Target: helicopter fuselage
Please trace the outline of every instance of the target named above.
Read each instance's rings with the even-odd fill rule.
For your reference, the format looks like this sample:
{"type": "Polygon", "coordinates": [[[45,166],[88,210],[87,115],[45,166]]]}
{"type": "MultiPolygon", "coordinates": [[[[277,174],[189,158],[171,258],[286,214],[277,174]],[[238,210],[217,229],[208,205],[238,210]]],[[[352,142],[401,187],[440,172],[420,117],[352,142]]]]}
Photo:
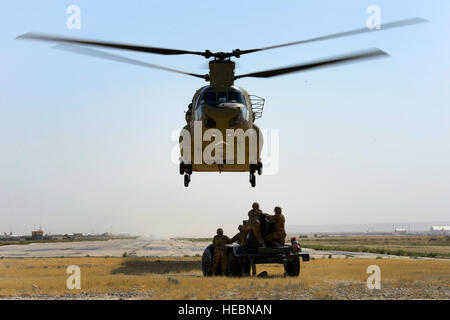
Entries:
{"type": "Polygon", "coordinates": [[[180,136],[181,160],[187,174],[193,171],[202,172],[254,172],[258,170],[258,166],[262,166],[260,160],[260,153],[263,142],[261,131],[255,124],[255,114],[252,107],[252,100],[249,94],[242,88],[235,86],[217,88],[211,85],[200,88],[195,94],[186,113],[186,124],[180,136]]]}
{"type": "Polygon", "coordinates": [[[246,50],[236,49],[225,52],[183,50],[94,40],[35,33],[26,33],[16,38],[56,43],[58,49],[129,64],[181,74],[209,81],[210,85],[197,90],[186,113],[186,125],[180,133],[180,174],[184,176],[184,185],[188,187],[192,171],[223,172],[221,171],[249,172],[251,187],[255,186],[255,172],[262,174],[262,166],[260,155],[263,141],[261,131],[254,123],[262,114],[265,99],[249,95],[245,90],[234,85],[234,81],[244,78],[270,78],[282,75],[378,58],[389,57],[388,53],[376,48],[329,57],[294,65],[243,74],[235,75],[235,62],[230,58],[237,58],[252,53],[313,42],[384,30],[426,22],[427,20],[420,18],[411,18],[382,24],[384,26],[374,29],[365,27],[308,39],[246,50]],[[195,55],[209,59],[209,74],[199,74],[170,68],[90,48],[94,46],[106,49],[124,50],[164,55],[195,55]]]}

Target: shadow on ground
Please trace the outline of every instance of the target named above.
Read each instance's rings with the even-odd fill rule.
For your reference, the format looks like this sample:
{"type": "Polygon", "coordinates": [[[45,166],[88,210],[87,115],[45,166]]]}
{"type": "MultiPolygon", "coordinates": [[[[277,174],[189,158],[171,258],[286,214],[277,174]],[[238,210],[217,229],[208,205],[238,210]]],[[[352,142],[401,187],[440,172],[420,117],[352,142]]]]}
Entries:
{"type": "Polygon", "coordinates": [[[149,273],[159,274],[178,273],[190,271],[194,270],[199,271],[201,270],[201,261],[162,261],[164,260],[149,261],[137,259],[125,259],[122,263],[118,268],[113,270],[111,274],[116,274],[139,275],[149,273]]]}

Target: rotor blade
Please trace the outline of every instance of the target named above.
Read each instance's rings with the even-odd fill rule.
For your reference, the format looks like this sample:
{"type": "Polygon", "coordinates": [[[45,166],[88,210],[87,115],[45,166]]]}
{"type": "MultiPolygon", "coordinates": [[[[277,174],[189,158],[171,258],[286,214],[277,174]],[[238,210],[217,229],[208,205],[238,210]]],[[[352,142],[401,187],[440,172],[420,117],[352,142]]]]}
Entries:
{"type": "Polygon", "coordinates": [[[312,42],[325,40],[355,35],[366,33],[379,31],[412,25],[427,22],[429,21],[422,18],[415,17],[417,18],[412,18],[388,23],[380,25],[380,29],[370,29],[366,27],[348,31],[336,33],[328,35],[312,38],[299,41],[270,46],[266,47],[246,50],[240,50],[239,53],[240,55],[250,53],[266,50],[278,48],[295,45],[303,44],[312,42]]]}
{"type": "Polygon", "coordinates": [[[298,65],[263,71],[245,74],[236,76],[235,79],[247,77],[267,78],[281,75],[289,73],[297,72],[329,66],[347,63],[376,58],[390,56],[385,52],[378,49],[370,49],[365,51],[339,56],[326,58],[324,59],[302,64],[298,65]]]}
{"type": "Polygon", "coordinates": [[[186,72],[175,69],[144,62],[137,60],[97,50],[81,46],[75,45],[62,44],[58,44],[53,48],[57,49],[76,53],[96,57],[111,60],[124,63],[156,69],[178,73],[192,76],[204,79],[208,79],[210,77],[207,75],[203,75],[191,73],[186,72]]]}
{"type": "Polygon", "coordinates": [[[87,39],[73,38],[64,37],[37,33],[26,33],[19,36],[15,39],[37,40],[42,41],[62,43],[69,43],[83,45],[87,45],[104,47],[109,48],[126,50],[167,55],[174,55],[191,54],[205,56],[206,52],[189,51],[183,50],[152,47],[110,42],[91,40],[87,39]]]}

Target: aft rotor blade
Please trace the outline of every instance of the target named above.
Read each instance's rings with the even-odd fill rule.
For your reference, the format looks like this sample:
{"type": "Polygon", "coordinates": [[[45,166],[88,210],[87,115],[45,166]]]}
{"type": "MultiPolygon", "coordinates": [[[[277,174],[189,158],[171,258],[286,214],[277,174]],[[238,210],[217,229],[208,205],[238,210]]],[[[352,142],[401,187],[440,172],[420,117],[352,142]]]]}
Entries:
{"type": "Polygon", "coordinates": [[[323,36],[308,39],[287,43],[260,48],[245,50],[240,50],[239,53],[240,55],[250,53],[272,49],[302,44],[319,41],[326,40],[348,36],[356,35],[360,34],[373,32],[386,30],[401,27],[422,23],[429,21],[422,18],[417,17],[408,19],[396,21],[384,24],[381,24],[379,29],[376,28],[372,29],[365,27],[348,31],[341,32],[323,36]]]}
{"type": "Polygon", "coordinates": [[[200,78],[207,80],[210,77],[207,75],[203,75],[185,72],[180,70],[175,69],[157,65],[125,57],[101,51],[89,48],[83,46],[63,44],[58,44],[53,48],[57,49],[76,53],[95,57],[100,58],[111,60],[124,63],[156,69],[188,75],[200,78]]]}
{"type": "Polygon", "coordinates": [[[88,39],[74,38],[65,37],[52,35],[36,33],[26,33],[16,38],[17,39],[21,39],[43,41],[49,42],[64,43],[68,43],[82,45],[98,46],[108,48],[135,51],[139,52],[159,54],[166,55],[175,55],[190,54],[204,56],[208,54],[205,52],[191,51],[175,49],[171,49],[145,46],[111,42],[92,40],[88,39]]]}
{"type": "Polygon", "coordinates": [[[377,48],[350,54],[327,58],[303,64],[280,68],[257,72],[239,75],[234,78],[236,79],[247,77],[266,78],[277,76],[289,73],[304,71],[319,68],[353,62],[364,60],[390,56],[385,52],[377,48]]]}

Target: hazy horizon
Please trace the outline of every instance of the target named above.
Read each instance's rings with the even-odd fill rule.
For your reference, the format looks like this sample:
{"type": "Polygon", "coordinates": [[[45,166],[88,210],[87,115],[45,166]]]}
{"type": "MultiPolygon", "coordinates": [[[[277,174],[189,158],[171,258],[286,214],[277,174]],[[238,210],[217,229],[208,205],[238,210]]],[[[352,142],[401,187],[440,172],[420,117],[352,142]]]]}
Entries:
{"type": "MultiPolygon", "coordinates": [[[[297,225],[286,224],[286,232],[289,234],[333,233],[384,233],[393,232],[395,228],[404,228],[409,232],[428,232],[431,226],[435,226],[450,225],[450,220],[446,221],[401,222],[391,223],[376,223],[354,224],[327,224],[297,225]]],[[[96,230],[79,230],[79,229],[62,232],[57,230],[48,230],[43,226],[36,226],[33,230],[43,229],[44,234],[68,234],[79,233],[88,234],[86,233],[94,234],[111,233],[115,235],[122,233],[128,233],[132,236],[138,236],[159,238],[182,237],[209,237],[214,235],[214,231],[207,233],[194,233],[166,234],[139,234],[120,229],[114,229],[114,225],[107,228],[96,230]]],[[[28,233],[20,234],[8,230],[7,233],[11,232],[15,236],[22,236],[31,234],[31,229],[28,233]]],[[[238,230],[225,230],[229,236],[234,235],[238,230]]],[[[0,235],[7,231],[1,230],[0,235]]]]}

